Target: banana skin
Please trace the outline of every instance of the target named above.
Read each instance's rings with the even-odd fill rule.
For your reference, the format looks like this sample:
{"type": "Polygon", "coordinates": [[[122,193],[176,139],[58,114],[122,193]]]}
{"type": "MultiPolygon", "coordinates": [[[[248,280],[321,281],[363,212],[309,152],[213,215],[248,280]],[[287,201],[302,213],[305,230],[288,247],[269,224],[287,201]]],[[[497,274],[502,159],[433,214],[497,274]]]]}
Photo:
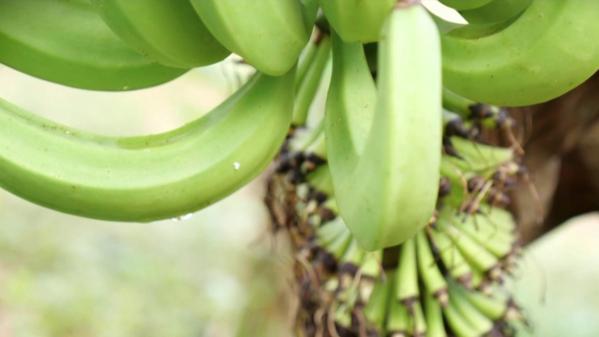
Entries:
{"type": "Polygon", "coordinates": [[[327,153],[340,214],[363,249],[372,250],[397,245],[407,240],[426,225],[434,212],[439,179],[442,137],[441,64],[439,36],[436,26],[424,8],[419,5],[396,6],[385,27],[379,47],[379,66],[378,91],[374,86],[361,44],[345,44],[336,36],[333,43],[333,78],[328,97],[326,119],[327,153]]]}
{"type": "Polygon", "coordinates": [[[599,67],[599,46],[596,42],[596,37],[599,33],[599,22],[595,17],[599,10],[599,2],[583,0],[557,0],[553,1],[533,0],[529,7],[509,26],[493,34],[472,39],[462,38],[448,34],[442,36],[444,83],[448,89],[471,100],[503,106],[521,106],[539,103],[555,98],[569,91],[583,82],[596,72],[599,67]]]}
{"type": "Polygon", "coordinates": [[[55,0],[20,0],[18,1],[0,1],[0,62],[19,71],[50,81],[72,87],[93,90],[115,91],[130,90],[154,86],[171,80],[183,74],[187,70],[168,67],[158,64],[132,49],[119,39],[105,24],[89,3],[81,1],[55,0]]]}
{"type": "Polygon", "coordinates": [[[95,135],[68,128],[38,117],[4,101],[0,101],[0,186],[16,195],[35,203],[59,211],[96,219],[143,222],[175,217],[201,209],[228,195],[258,175],[273,159],[284,139],[291,120],[293,96],[293,71],[279,78],[258,74],[236,93],[207,115],[178,129],[162,134],[125,138],[113,138],[95,135]]]}
{"type": "Polygon", "coordinates": [[[263,73],[274,76],[278,76],[288,72],[296,63],[297,59],[308,40],[309,34],[307,30],[301,3],[295,0],[190,0],[193,6],[208,29],[219,42],[231,51],[241,56],[247,62],[263,73]]]}
{"type": "Polygon", "coordinates": [[[162,64],[185,69],[212,64],[220,61],[230,54],[209,32],[196,13],[188,0],[92,0],[92,2],[108,26],[121,38],[128,44],[153,59],[162,64]]]}

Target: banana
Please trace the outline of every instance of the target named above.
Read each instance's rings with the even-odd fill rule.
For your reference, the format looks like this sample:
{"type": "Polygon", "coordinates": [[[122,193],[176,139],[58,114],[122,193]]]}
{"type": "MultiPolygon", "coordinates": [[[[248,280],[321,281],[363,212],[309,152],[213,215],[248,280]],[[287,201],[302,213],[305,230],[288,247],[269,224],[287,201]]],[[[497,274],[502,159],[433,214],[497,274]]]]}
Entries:
{"type": "Polygon", "coordinates": [[[258,74],[222,104],[207,115],[178,129],[162,134],[124,138],[114,138],[94,135],[65,127],[26,112],[4,101],[0,101],[0,185],[20,197],[55,210],[91,218],[124,221],[148,221],[170,218],[189,213],[211,204],[231,193],[256,176],[270,163],[283,141],[290,123],[293,97],[293,69],[287,75],[275,78],[258,74]]]}
{"type": "Polygon", "coordinates": [[[384,29],[379,48],[379,64],[378,95],[367,64],[361,44],[347,44],[335,36],[333,42],[333,75],[326,106],[325,126],[328,160],[341,215],[362,247],[371,250],[397,245],[405,241],[426,225],[435,208],[440,168],[442,125],[440,59],[437,27],[422,6],[402,2],[393,11],[384,29]]]}
{"type": "Polygon", "coordinates": [[[448,6],[456,10],[468,10],[472,9],[479,8],[488,4],[494,0],[440,0],[440,2],[447,6],[448,6]]]}
{"type": "Polygon", "coordinates": [[[487,317],[481,312],[471,303],[465,297],[458,293],[452,291],[450,294],[450,305],[457,309],[459,311],[466,322],[468,324],[477,332],[477,336],[485,336],[492,330],[493,326],[493,321],[487,317]]]}
{"type": "Polygon", "coordinates": [[[460,14],[471,24],[483,24],[503,22],[504,21],[509,20],[517,16],[521,13],[531,4],[532,0],[493,0],[487,4],[476,9],[464,10],[460,11],[460,14]]]}
{"type": "Polygon", "coordinates": [[[543,102],[559,96],[577,86],[591,76],[599,67],[599,44],[595,43],[595,36],[599,34],[599,23],[594,16],[599,10],[599,2],[582,0],[565,0],[557,1],[533,0],[529,7],[509,26],[493,34],[475,39],[460,38],[446,34],[442,37],[444,83],[449,90],[472,100],[504,106],[522,106],[543,102]]]}
{"type": "Polygon", "coordinates": [[[360,42],[364,43],[378,41],[381,30],[386,19],[391,11],[397,0],[372,0],[368,1],[360,0],[320,0],[321,7],[327,19],[334,29],[337,34],[346,42],[360,42]]]}
{"type": "Polygon", "coordinates": [[[494,226],[487,218],[488,216],[476,214],[465,218],[453,217],[452,224],[457,227],[472,239],[485,248],[497,257],[500,258],[506,257],[512,250],[514,245],[515,239],[512,233],[504,233],[494,226]]]}
{"type": "Polygon", "coordinates": [[[372,292],[372,294],[368,303],[364,309],[364,314],[370,324],[372,324],[377,330],[382,331],[385,327],[385,321],[388,314],[389,300],[390,296],[388,296],[394,288],[395,273],[392,271],[387,274],[386,279],[376,283],[372,292]]]}
{"type": "Polygon", "coordinates": [[[410,332],[410,327],[412,324],[412,320],[408,311],[408,308],[402,303],[394,298],[390,300],[390,304],[389,311],[387,319],[387,331],[391,337],[407,337],[410,332]]]}
{"type": "Polygon", "coordinates": [[[503,148],[481,144],[454,136],[449,139],[459,158],[453,157],[445,157],[442,159],[452,164],[456,168],[462,171],[469,172],[475,172],[480,174],[485,173],[487,174],[495,172],[501,165],[514,161],[514,150],[507,148],[503,148]]]}
{"type": "Polygon", "coordinates": [[[396,292],[395,296],[397,300],[402,302],[408,307],[418,300],[419,293],[417,255],[415,238],[405,242],[401,247],[397,276],[396,292]]]}
{"type": "Polygon", "coordinates": [[[277,76],[287,73],[295,64],[309,37],[305,25],[300,2],[296,0],[191,0],[191,3],[208,29],[218,41],[228,49],[244,58],[247,62],[262,72],[273,76],[277,76]]]}
{"type": "Polygon", "coordinates": [[[121,38],[128,44],[144,54],[162,64],[186,69],[215,63],[225,58],[229,53],[209,32],[195,12],[188,0],[92,0],[92,2],[108,26],[121,38]]]}
{"type": "Polygon", "coordinates": [[[306,121],[310,107],[311,107],[320,84],[322,80],[324,70],[328,63],[330,56],[331,42],[329,36],[323,35],[316,43],[318,44],[316,53],[312,61],[307,70],[303,75],[297,89],[296,100],[294,107],[293,119],[292,121],[294,125],[304,125],[306,121]]]}
{"type": "Polygon", "coordinates": [[[463,298],[470,302],[472,306],[473,306],[484,315],[492,320],[498,320],[504,317],[509,310],[508,301],[507,299],[497,298],[485,295],[479,292],[467,290],[455,284],[451,284],[451,293],[463,298]]]}
{"type": "Polygon", "coordinates": [[[469,283],[472,277],[472,269],[467,261],[448,236],[441,232],[433,229],[429,231],[432,241],[437,248],[441,259],[450,276],[462,283],[469,283]]]}
{"type": "Polygon", "coordinates": [[[454,303],[450,301],[450,303],[447,307],[443,308],[443,312],[449,326],[451,330],[456,337],[481,337],[483,336],[471,323],[467,321],[463,314],[457,309],[454,303]]]}
{"type": "Polygon", "coordinates": [[[95,90],[129,90],[149,87],[169,81],[183,74],[186,70],[167,67],[158,64],[130,48],[114,35],[88,3],[63,0],[19,0],[19,1],[0,1],[0,62],[22,72],[47,80],[72,87],[95,90]]]}
{"type": "Polygon", "coordinates": [[[417,337],[426,337],[427,331],[428,329],[427,324],[422,306],[423,305],[419,302],[414,305],[413,310],[413,327],[412,336],[417,337]]]}
{"type": "Polygon", "coordinates": [[[447,337],[443,320],[443,315],[441,306],[431,295],[427,294],[424,298],[424,315],[426,319],[427,331],[426,337],[447,337]]]}
{"type": "Polygon", "coordinates": [[[440,271],[434,257],[424,230],[421,230],[416,236],[417,257],[418,269],[420,277],[424,284],[428,293],[432,295],[442,303],[447,302],[447,283],[440,271]]]}
{"type": "Polygon", "coordinates": [[[440,218],[437,223],[442,231],[449,237],[469,263],[475,268],[487,272],[497,267],[498,263],[498,259],[485,248],[480,245],[469,237],[465,235],[455,227],[448,223],[446,219],[440,218]]]}

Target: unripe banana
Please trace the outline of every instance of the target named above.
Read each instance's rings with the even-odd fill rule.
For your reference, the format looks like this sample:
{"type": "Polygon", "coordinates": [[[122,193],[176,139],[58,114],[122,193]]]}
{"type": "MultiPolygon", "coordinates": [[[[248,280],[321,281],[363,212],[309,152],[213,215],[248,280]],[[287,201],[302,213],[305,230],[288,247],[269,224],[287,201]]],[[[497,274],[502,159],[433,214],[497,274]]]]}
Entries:
{"type": "Polygon", "coordinates": [[[153,86],[173,79],[183,74],[185,70],[161,66],[125,45],[105,24],[89,3],[64,0],[19,0],[17,1],[0,1],[0,62],[25,73],[54,82],[73,87],[95,90],[129,90],[153,86]]]}
{"type": "Polygon", "coordinates": [[[192,4],[208,29],[218,41],[231,51],[243,57],[245,61],[257,68],[261,72],[275,76],[287,73],[294,65],[309,37],[304,21],[301,4],[296,0],[191,0],[192,4]]]}
{"type": "Polygon", "coordinates": [[[418,270],[416,244],[415,238],[405,242],[401,247],[397,276],[396,293],[394,297],[395,298],[408,306],[417,300],[419,295],[418,270]]]}
{"type": "Polygon", "coordinates": [[[341,215],[362,247],[371,250],[401,244],[426,225],[435,208],[439,177],[442,132],[440,54],[437,28],[425,9],[419,5],[400,3],[391,14],[383,32],[379,48],[379,73],[377,94],[361,44],[345,44],[337,36],[333,42],[333,77],[327,101],[326,128],[328,159],[341,215]]]}
{"type": "Polygon", "coordinates": [[[485,336],[492,330],[493,326],[492,320],[487,317],[482,313],[464,297],[458,293],[452,292],[450,295],[450,305],[456,308],[460,312],[462,316],[469,325],[477,332],[475,336],[485,336]]]}
{"type": "Polygon", "coordinates": [[[447,337],[443,320],[443,315],[442,310],[440,305],[432,296],[427,294],[424,298],[424,314],[426,318],[427,326],[427,337],[447,337]]]}
{"type": "Polygon", "coordinates": [[[493,0],[487,4],[478,8],[469,10],[463,10],[459,13],[471,24],[484,24],[501,22],[512,19],[522,13],[530,4],[533,0],[493,0]]]}
{"type": "Polygon", "coordinates": [[[189,213],[216,202],[242,186],[257,175],[270,163],[284,139],[291,119],[293,95],[293,70],[285,76],[275,78],[258,74],[226,101],[207,115],[176,130],[156,135],[125,138],[113,138],[94,135],[62,126],[28,113],[4,101],[0,104],[0,186],[17,195],[38,204],[60,211],[92,218],[123,221],[149,221],[174,217],[189,213]]]}
{"type": "Polygon", "coordinates": [[[318,44],[316,53],[312,61],[301,80],[297,88],[296,99],[294,106],[294,110],[292,122],[295,125],[301,125],[305,124],[309,111],[321,82],[323,73],[330,59],[331,41],[329,36],[323,35],[316,43],[318,44]]]}
{"type": "Polygon", "coordinates": [[[442,303],[446,302],[447,298],[447,283],[444,277],[441,273],[433,255],[428,239],[424,230],[417,233],[415,240],[417,248],[418,271],[421,279],[425,286],[428,293],[434,296],[442,303]]]}
{"type": "Polygon", "coordinates": [[[199,18],[188,0],[91,0],[104,20],[113,31],[127,43],[149,57],[163,64],[175,67],[187,69],[214,63],[224,59],[229,53],[222,45],[215,40],[199,18]]]}
{"type": "Polygon", "coordinates": [[[504,106],[516,106],[529,105],[546,101],[559,96],[577,86],[595,73],[599,66],[599,46],[594,39],[599,33],[599,21],[595,19],[599,9],[599,1],[575,0],[563,0],[557,1],[533,0],[531,5],[509,26],[493,34],[475,39],[460,38],[446,34],[442,37],[443,47],[443,66],[444,83],[451,91],[475,101],[504,106]]]}
{"type": "Polygon", "coordinates": [[[328,21],[339,35],[345,42],[360,42],[364,43],[378,41],[381,30],[385,21],[397,0],[320,0],[321,7],[328,21]]]}

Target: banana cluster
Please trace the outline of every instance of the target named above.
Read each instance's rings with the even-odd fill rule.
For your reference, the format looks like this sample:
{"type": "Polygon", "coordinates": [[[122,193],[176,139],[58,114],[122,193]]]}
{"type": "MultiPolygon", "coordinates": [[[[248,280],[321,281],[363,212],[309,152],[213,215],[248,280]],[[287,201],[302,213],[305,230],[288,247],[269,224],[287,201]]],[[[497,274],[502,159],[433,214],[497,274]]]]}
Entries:
{"type": "MultiPolygon", "coordinates": [[[[455,186],[443,200],[449,206],[473,216],[488,197],[496,204],[506,203],[503,179],[516,172],[511,151],[472,143],[473,131],[492,124],[506,128],[499,111],[483,112],[495,116],[469,116],[469,101],[513,107],[552,99],[581,83],[599,68],[599,46],[594,39],[598,32],[599,2],[583,0],[446,0],[442,3],[457,9],[470,23],[459,27],[432,15],[416,0],[21,0],[0,2],[0,62],[25,73],[63,85],[89,90],[122,91],[147,88],[171,81],[191,69],[219,62],[234,52],[257,70],[253,78],[208,115],[170,132],[124,139],[94,135],[45,120],[0,100],[0,186],[28,200],[56,210],[92,218],[126,221],[154,221],[194,212],[227,196],[263,171],[283,144],[290,126],[303,127],[332,55],[332,75],[317,148],[327,155],[327,165],[339,215],[362,250],[374,251],[408,242],[426,226],[439,204],[439,183],[455,186]],[[452,109],[454,113],[443,113],[443,105],[452,109]],[[452,128],[443,131],[444,122],[452,128]]],[[[442,226],[448,215],[440,211],[437,227],[452,239],[455,225],[442,226]]]]}
{"type": "Polygon", "coordinates": [[[283,230],[291,237],[296,257],[295,274],[299,303],[296,319],[296,335],[301,336],[355,336],[360,337],[391,336],[454,337],[514,336],[516,326],[527,325],[524,317],[507,290],[502,287],[506,278],[514,271],[519,253],[515,221],[505,208],[509,203],[508,191],[525,172],[518,163],[515,149],[484,144],[489,141],[510,143],[509,129],[512,122],[505,110],[457,99],[448,93],[444,107],[460,108],[452,112],[445,110],[444,129],[444,145],[436,210],[426,226],[402,244],[391,248],[368,251],[362,248],[339,215],[338,200],[331,175],[330,159],[324,143],[322,127],[295,130],[280,156],[277,169],[269,181],[266,201],[277,230],[283,230]]]}

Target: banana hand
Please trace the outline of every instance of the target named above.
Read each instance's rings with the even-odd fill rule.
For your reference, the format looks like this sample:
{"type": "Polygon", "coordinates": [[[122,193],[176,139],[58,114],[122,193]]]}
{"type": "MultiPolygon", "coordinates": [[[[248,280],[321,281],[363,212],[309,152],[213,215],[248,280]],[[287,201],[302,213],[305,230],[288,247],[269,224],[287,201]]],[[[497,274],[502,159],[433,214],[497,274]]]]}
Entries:
{"type": "Polygon", "coordinates": [[[93,0],[92,2],[108,26],[120,37],[131,46],[153,59],[162,64],[185,69],[211,64],[224,59],[229,53],[223,46],[214,39],[195,12],[188,0],[144,0],[93,0]]]}
{"type": "Polygon", "coordinates": [[[62,0],[19,0],[19,1],[0,1],[0,62],[25,73],[54,82],[73,87],[95,90],[129,90],[153,86],[173,79],[183,74],[185,70],[166,67],[158,64],[131,49],[112,33],[102,20],[87,3],[62,0]]]}
{"type": "Polygon", "coordinates": [[[345,44],[336,36],[333,45],[333,77],[327,102],[326,124],[327,150],[333,181],[341,215],[362,247],[369,250],[401,244],[426,225],[434,210],[438,185],[441,151],[441,86],[439,38],[436,26],[423,7],[416,5],[399,6],[393,12],[382,36],[379,52],[379,74],[378,94],[370,74],[361,44],[345,44]]]}
{"type": "Polygon", "coordinates": [[[299,55],[309,38],[304,19],[301,4],[296,0],[191,0],[192,4],[204,23],[217,40],[231,51],[241,56],[249,63],[264,73],[275,76],[287,73],[295,64],[299,55]]]}
{"type": "Polygon", "coordinates": [[[599,33],[599,21],[595,19],[599,9],[599,1],[571,0],[555,1],[533,0],[532,4],[509,26],[490,35],[472,39],[446,35],[442,37],[443,53],[444,84],[453,92],[476,101],[505,106],[519,106],[539,103],[557,97],[574,88],[591,76],[599,67],[599,46],[594,39],[599,33]]]}
{"type": "Polygon", "coordinates": [[[276,78],[258,75],[216,109],[200,119],[173,131],[157,135],[128,138],[112,138],[93,135],[61,126],[28,113],[0,100],[0,186],[13,193],[35,203],[60,211],[92,218],[123,221],[148,221],[170,218],[198,210],[215,202],[239,188],[257,175],[270,163],[284,139],[291,119],[293,95],[293,69],[289,74],[276,78]]]}

